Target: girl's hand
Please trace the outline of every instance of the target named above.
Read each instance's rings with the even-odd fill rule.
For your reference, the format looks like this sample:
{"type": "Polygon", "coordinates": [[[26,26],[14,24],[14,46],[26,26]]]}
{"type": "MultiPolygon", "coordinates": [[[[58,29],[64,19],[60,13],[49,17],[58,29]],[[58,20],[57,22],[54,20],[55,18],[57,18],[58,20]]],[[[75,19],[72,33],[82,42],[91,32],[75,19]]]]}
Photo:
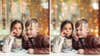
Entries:
{"type": "Polygon", "coordinates": [[[60,36],[65,37],[66,33],[64,31],[62,32],[61,32],[60,36]]]}
{"type": "Polygon", "coordinates": [[[16,30],[14,30],[10,33],[12,37],[13,35],[15,37],[17,34],[16,30]]]}

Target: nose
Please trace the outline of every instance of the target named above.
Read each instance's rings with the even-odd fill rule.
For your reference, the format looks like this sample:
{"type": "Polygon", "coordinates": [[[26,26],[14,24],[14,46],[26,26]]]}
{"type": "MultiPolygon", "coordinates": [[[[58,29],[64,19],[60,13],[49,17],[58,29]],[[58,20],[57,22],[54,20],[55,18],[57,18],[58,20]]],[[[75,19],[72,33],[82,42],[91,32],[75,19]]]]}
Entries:
{"type": "Polygon", "coordinates": [[[16,32],[18,32],[18,29],[16,29],[16,32]]]}
{"type": "Polygon", "coordinates": [[[19,29],[16,29],[17,34],[19,31],[19,29]]]}
{"type": "Polygon", "coordinates": [[[67,34],[69,31],[70,30],[66,30],[67,34]]]}

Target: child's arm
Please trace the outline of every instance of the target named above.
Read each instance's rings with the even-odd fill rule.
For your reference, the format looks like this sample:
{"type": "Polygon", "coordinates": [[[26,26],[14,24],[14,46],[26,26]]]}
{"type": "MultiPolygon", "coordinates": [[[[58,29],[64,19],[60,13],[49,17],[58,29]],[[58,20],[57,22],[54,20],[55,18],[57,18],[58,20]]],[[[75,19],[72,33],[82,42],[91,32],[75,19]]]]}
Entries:
{"type": "Polygon", "coordinates": [[[31,44],[27,38],[27,41],[24,37],[22,40],[22,48],[27,49],[32,48],[31,44]]]}
{"type": "Polygon", "coordinates": [[[32,49],[34,48],[29,48],[28,51],[29,54],[49,54],[49,50],[51,49],[48,48],[38,48],[32,49]]]}
{"type": "Polygon", "coordinates": [[[4,42],[4,44],[2,48],[2,51],[5,52],[11,52],[12,45],[14,41],[14,37],[10,36],[6,38],[4,42]]]}
{"type": "Polygon", "coordinates": [[[48,54],[50,49],[51,48],[42,48],[38,49],[39,48],[35,49],[34,50],[34,54],[48,54]]]}
{"type": "Polygon", "coordinates": [[[84,54],[100,54],[100,48],[95,48],[97,49],[93,48],[95,49],[84,49],[84,54]]]}
{"type": "Polygon", "coordinates": [[[43,38],[41,40],[41,44],[42,44],[41,48],[36,48],[34,49],[34,53],[40,53],[45,54],[49,53],[50,48],[50,44],[49,39],[50,41],[49,37],[42,37],[44,38],[40,37],[43,38]],[[43,47],[42,48],[42,46],[43,46],[43,47]]]}
{"type": "Polygon", "coordinates": [[[100,38],[98,38],[94,37],[92,42],[91,45],[95,48],[89,49],[85,49],[85,54],[100,54],[100,38]]]}
{"type": "Polygon", "coordinates": [[[87,54],[100,54],[100,38],[93,38],[93,40],[92,40],[90,45],[91,45],[92,48],[84,49],[80,51],[80,53],[87,54]]]}
{"type": "Polygon", "coordinates": [[[62,36],[58,36],[58,38],[57,36],[54,42],[53,47],[52,49],[53,51],[54,52],[58,53],[61,52],[63,41],[64,43],[64,38],[62,36]]]}
{"type": "MultiPolygon", "coordinates": [[[[34,54],[48,54],[50,50],[49,37],[43,37],[39,38],[39,44],[40,42],[41,46],[38,47],[40,48],[29,48],[28,51],[29,53],[34,54]]],[[[38,43],[37,42],[37,44],[38,44],[38,43]]]]}

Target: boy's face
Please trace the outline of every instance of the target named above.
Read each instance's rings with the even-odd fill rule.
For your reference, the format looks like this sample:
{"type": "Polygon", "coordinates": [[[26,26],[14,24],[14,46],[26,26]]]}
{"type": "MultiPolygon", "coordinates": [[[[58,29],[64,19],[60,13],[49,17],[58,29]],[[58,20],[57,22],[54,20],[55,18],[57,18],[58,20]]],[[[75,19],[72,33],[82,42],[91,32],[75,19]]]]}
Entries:
{"type": "Polygon", "coordinates": [[[70,23],[68,24],[67,24],[63,27],[62,32],[64,36],[69,37],[72,33],[72,27],[70,23]]]}
{"type": "Polygon", "coordinates": [[[38,32],[38,23],[34,23],[30,24],[27,28],[26,26],[26,35],[29,37],[36,37],[38,32]]]}
{"type": "Polygon", "coordinates": [[[16,37],[20,36],[20,35],[22,32],[22,27],[20,23],[18,23],[14,25],[12,29],[11,34],[16,37]]]}
{"type": "Polygon", "coordinates": [[[80,26],[76,28],[76,34],[79,38],[83,38],[87,37],[88,33],[88,28],[85,28],[84,25],[80,25],[80,26]]]}

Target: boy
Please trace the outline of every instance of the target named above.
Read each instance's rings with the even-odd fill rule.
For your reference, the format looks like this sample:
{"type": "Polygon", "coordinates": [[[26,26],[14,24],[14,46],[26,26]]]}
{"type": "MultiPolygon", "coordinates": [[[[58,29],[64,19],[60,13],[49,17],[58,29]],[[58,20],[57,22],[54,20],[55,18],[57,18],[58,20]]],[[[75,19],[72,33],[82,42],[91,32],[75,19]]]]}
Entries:
{"type": "Polygon", "coordinates": [[[49,38],[48,37],[44,37],[43,35],[38,34],[39,29],[38,25],[39,27],[38,21],[36,19],[33,19],[29,20],[25,23],[26,33],[25,37],[22,42],[23,42],[22,45],[24,49],[28,50],[28,53],[33,54],[33,53],[36,54],[45,54],[49,53],[49,38]]]}
{"type": "Polygon", "coordinates": [[[100,54],[100,41],[99,43],[100,39],[100,38],[97,38],[91,35],[89,35],[89,26],[87,20],[83,19],[79,20],[78,20],[75,25],[76,30],[76,34],[77,40],[74,40],[73,43],[73,48],[78,50],[78,53],[81,54],[100,54]]]}

